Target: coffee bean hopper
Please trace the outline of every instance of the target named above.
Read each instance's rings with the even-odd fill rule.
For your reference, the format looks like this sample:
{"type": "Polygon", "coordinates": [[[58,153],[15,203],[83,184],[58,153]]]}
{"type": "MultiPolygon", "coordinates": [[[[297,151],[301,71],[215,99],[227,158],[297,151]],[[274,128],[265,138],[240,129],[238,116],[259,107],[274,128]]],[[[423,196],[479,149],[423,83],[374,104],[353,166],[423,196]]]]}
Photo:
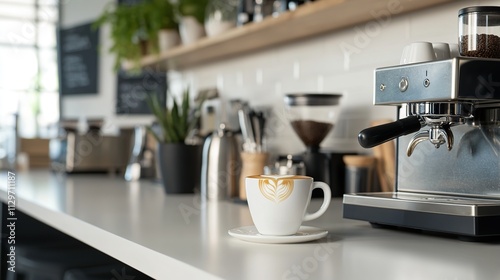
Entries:
{"type": "Polygon", "coordinates": [[[344,217],[367,221],[375,225],[379,225],[445,233],[465,238],[480,239],[500,236],[500,45],[491,41],[498,39],[500,23],[500,7],[469,7],[459,11],[460,29],[459,43],[460,55],[439,60],[418,61],[408,64],[375,69],[374,104],[395,106],[399,108],[396,122],[360,131],[359,140],[362,147],[369,148],[393,139],[397,139],[397,173],[394,192],[364,193],[348,194],[344,196],[344,217]]]}
{"type": "MultiPolygon", "coordinates": [[[[340,94],[328,94],[324,93],[320,94],[312,93],[297,93],[293,94],[286,94],[284,98],[287,119],[289,120],[294,131],[306,147],[306,151],[300,155],[304,163],[306,175],[313,177],[317,181],[321,181],[330,185],[333,196],[341,196],[343,193],[343,184],[341,190],[337,181],[331,178],[334,176],[333,167],[334,160],[331,152],[320,149],[321,143],[334,127],[339,113],[340,94]]],[[[313,192],[314,197],[318,195],[313,192]]]]}

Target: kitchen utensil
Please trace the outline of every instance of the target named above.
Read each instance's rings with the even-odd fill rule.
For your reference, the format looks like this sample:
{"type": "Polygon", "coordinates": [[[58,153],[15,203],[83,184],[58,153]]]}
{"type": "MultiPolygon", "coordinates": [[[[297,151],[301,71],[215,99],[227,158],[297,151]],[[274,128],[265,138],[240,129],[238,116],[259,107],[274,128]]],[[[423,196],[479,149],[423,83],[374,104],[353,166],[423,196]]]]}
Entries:
{"type": "Polygon", "coordinates": [[[244,103],[239,106],[238,111],[238,118],[244,142],[243,146],[243,150],[250,153],[263,151],[265,128],[265,117],[263,112],[253,110],[247,105],[249,104],[244,103]]]}
{"type": "Polygon", "coordinates": [[[258,152],[262,151],[263,140],[264,132],[264,119],[262,113],[253,111],[251,111],[250,117],[251,119],[252,129],[255,140],[256,151],[258,152]]]}
{"type": "Polygon", "coordinates": [[[244,142],[243,147],[244,151],[255,152],[256,150],[256,143],[254,134],[254,130],[252,124],[250,113],[248,106],[242,106],[244,107],[238,110],[238,114],[240,125],[241,130],[244,142]]]}

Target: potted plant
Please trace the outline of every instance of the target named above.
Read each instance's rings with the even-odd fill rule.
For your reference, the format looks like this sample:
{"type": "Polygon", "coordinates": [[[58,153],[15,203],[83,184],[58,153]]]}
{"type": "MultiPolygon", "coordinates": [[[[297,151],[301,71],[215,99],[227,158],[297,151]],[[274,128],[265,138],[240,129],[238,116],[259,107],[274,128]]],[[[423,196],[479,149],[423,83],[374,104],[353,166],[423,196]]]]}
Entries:
{"type": "Polygon", "coordinates": [[[190,44],[196,41],[201,37],[205,36],[205,31],[204,27],[206,8],[207,8],[208,0],[178,0],[177,7],[177,11],[179,19],[179,30],[181,38],[183,44],[190,44]]]}
{"type": "Polygon", "coordinates": [[[157,42],[159,51],[165,51],[179,44],[180,40],[178,28],[178,22],[175,15],[175,7],[169,0],[150,0],[143,3],[147,17],[147,22],[149,31],[148,36],[153,42],[157,42]]]}
{"type": "Polygon", "coordinates": [[[148,131],[155,137],[158,142],[158,153],[159,167],[164,188],[167,194],[178,193],[193,193],[195,188],[199,188],[200,184],[202,145],[200,144],[193,145],[186,143],[191,132],[195,129],[200,117],[201,107],[204,99],[198,101],[196,105],[192,108],[189,95],[189,90],[185,89],[180,104],[172,97],[172,107],[168,108],[160,102],[158,97],[155,95],[150,96],[148,100],[149,105],[158,125],[159,131],[148,126],[148,131]]]}
{"type": "Polygon", "coordinates": [[[111,25],[111,38],[112,44],[109,51],[116,55],[116,59],[114,69],[118,70],[123,63],[132,63],[135,69],[138,69],[140,60],[145,54],[158,53],[159,49],[167,49],[179,44],[178,25],[174,12],[175,9],[173,4],[167,0],[146,0],[136,4],[113,4],[107,7],[94,24],[95,28],[107,23],[111,25]]]}
{"type": "Polygon", "coordinates": [[[97,20],[94,22],[93,27],[96,28],[108,23],[111,27],[111,39],[112,43],[109,51],[115,54],[116,58],[114,66],[115,71],[119,70],[122,63],[130,61],[138,68],[140,58],[147,53],[150,45],[155,45],[148,43],[148,32],[146,22],[147,16],[143,5],[114,4],[107,7],[97,20]]]}

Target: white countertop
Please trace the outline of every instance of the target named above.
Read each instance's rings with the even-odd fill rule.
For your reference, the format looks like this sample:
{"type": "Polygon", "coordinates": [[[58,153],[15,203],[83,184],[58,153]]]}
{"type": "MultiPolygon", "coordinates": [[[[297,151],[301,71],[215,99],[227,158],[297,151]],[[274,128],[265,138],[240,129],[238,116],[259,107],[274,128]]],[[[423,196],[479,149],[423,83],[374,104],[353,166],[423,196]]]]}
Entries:
{"type": "MultiPolygon", "coordinates": [[[[229,236],[226,231],[233,228],[252,224],[247,206],[230,202],[212,203],[201,203],[200,195],[166,195],[159,184],[143,181],[131,183],[125,181],[120,177],[110,177],[106,175],[66,175],[58,176],[50,172],[33,171],[16,174],[17,209],[122,261],[156,279],[380,279],[388,280],[393,279],[500,279],[500,243],[471,243],[448,238],[383,229],[375,229],[365,222],[342,219],[342,203],[340,199],[334,199],[327,213],[320,218],[304,224],[327,229],[330,234],[321,240],[298,244],[262,244],[245,242],[229,236]]],[[[6,172],[2,171],[0,178],[0,200],[7,201],[5,190],[7,185],[6,172]]],[[[319,207],[320,200],[312,203],[311,207],[319,207]]]]}

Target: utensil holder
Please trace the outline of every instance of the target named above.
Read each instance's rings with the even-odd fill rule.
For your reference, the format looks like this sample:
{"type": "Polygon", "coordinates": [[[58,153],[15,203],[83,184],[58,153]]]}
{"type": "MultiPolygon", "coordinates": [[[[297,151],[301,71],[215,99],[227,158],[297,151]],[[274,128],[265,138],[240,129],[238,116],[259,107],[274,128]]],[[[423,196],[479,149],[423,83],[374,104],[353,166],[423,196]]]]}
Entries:
{"type": "Polygon", "coordinates": [[[372,192],[376,190],[375,188],[374,171],[376,162],[376,158],[369,156],[344,156],[343,158],[346,165],[346,178],[345,193],[372,192]]]}
{"type": "Polygon", "coordinates": [[[242,201],[247,199],[245,185],[245,179],[247,176],[264,174],[264,167],[266,166],[269,155],[268,153],[254,153],[242,152],[240,155],[242,163],[242,167],[241,172],[239,186],[239,197],[242,201]]]}

